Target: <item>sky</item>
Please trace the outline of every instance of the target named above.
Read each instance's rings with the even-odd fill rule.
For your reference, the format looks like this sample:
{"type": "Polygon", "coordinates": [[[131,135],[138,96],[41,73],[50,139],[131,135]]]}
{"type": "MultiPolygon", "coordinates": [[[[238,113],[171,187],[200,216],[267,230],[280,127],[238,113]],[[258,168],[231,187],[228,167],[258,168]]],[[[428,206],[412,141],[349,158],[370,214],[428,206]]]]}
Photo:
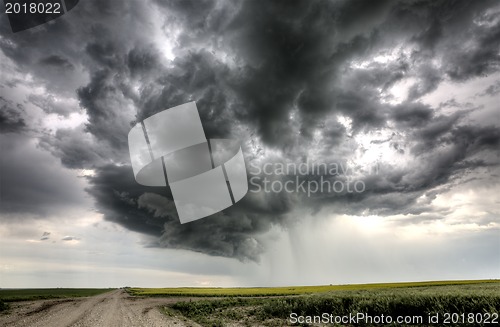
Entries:
{"type": "Polygon", "coordinates": [[[71,11],[52,21],[14,34],[4,13],[0,19],[0,287],[76,287],[277,286],[500,278],[500,3],[496,1],[251,1],[81,0],[71,11]],[[244,198],[228,209],[197,221],[181,225],[170,188],[144,186],[135,182],[127,142],[128,133],[134,125],[159,112],[195,100],[207,139],[229,138],[240,141],[245,160],[249,190],[244,198]]]}

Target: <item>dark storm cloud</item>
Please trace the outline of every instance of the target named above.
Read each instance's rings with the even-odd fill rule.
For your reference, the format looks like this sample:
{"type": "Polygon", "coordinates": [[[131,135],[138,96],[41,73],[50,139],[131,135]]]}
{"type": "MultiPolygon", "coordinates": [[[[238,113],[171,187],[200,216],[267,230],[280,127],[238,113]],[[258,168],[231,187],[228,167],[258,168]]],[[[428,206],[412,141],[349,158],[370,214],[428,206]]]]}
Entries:
{"type": "Polygon", "coordinates": [[[108,141],[112,147],[122,150],[127,150],[127,134],[131,127],[131,122],[133,118],[132,114],[128,115],[126,110],[131,104],[126,102],[129,100],[123,96],[123,92],[114,84],[112,71],[106,70],[101,70],[91,77],[91,81],[88,85],[82,88],[78,89],[77,93],[81,106],[85,108],[90,122],[86,125],[86,129],[98,139],[108,141]]]}
{"type": "Polygon", "coordinates": [[[221,138],[229,136],[231,125],[235,122],[234,115],[231,111],[229,99],[230,92],[224,82],[230,78],[228,68],[217,60],[213,55],[206,51],[203,50],[189,54],[183,58],[174,59],[175,68],[171,71],[166,72],[156,80],[144,85],[137,105],[141,108],[138,119],[143,119],[167,108],[179,105],[195,99],[204,125],[205,133],[208,138],[221,138]]]}
{"type": "MultiPolygon", "coordinates": [[[[436,116],[431,108],[411,102],[392,109],[378,102],[374,89],[381,86],[386,89],[409,73],[411,63],[423,60],[416,54],[372,69],[364,78],[353,79],[348,88],[339,85],[344,67],[353,58],[361,58],[371,51],[383,37],[376,29],[364,28],[350,21],[342,12],[351,13],[355,18],[358,9],[366,19],[381,23],[387,14],[387,4],[375,5],[369,10],[355,2],[338,5],[304,2],[297,2],[294,7],[284,3],[244,2],[234,17],[227,18],[227,12],[220,12],[208,1],[204,6],[193,6],[183,3],[168,3],[166,8],[175,12],[184,23],[180,40],[188,48],[212,39],[219,32],[224,36],[223,44],[236,59],[236,69],[230,67],[207,50],[195,50],[175,59],[173,69],[162,72],[157,53],[152,49],[136,47],[128,52],[126,65],[133,78],[147,78],[150,82],[142,85],[140,95],[134,102],[139,108],[141,117],[147,117],[163,109],[196,99],[208,137],[227,137],[232,124],[247,126],[253,129],[266,145],[286,149],[296,143],[296,132],[286,122],[292,109],[297,107],[299,130],[304,141],[311,138],[310,132],[326,114],[336,111],[352,119],[354,131],[375,129],[385,126],[387,119],[393,119],[402,128],[412,128],[417,142],[412,151],[417,152],[439,144],[438,138],[451,131],[460,115],[436,116]],[[349,39],[338,37],[338,32],[350,28],[355,31],[349,39]],[[159,76],[150,81],[149,76],[159,76]],[[372,88],[366,87],[371,80],[372,88]]],[[[256,259],[261,246],[253,236],[267,230],[273,224],[283,224],[283,216],[297,204],[285,195],[266,195],[262,201],[252,203],[249,197],[240,204],[218,215],[186,225],[178,225],[170,195],[127,191],[138,187],[129,175],[129,186],[105,191],[99,189],[99,185],[108,187],[115,183],[110,178],[92,188],[103,192],[95,197],[105,211],[107,218],[134,230],[152,234],[160,232],[156,227],[163,224],[164,230],[159,245],[175,248],[183,248],[215,255],[256,259]]],[[[464,158],[458,146],[453,152],[432,154],[427,169],[412,175],[406,171],[392,171],[388,168],[381,176],[367,178],[366,183],[370,191],[357,196],[324,196],[319,203],[340,203],[342,211],[357,214],[368,207],[375,214],[413,213],[418,214],[430,208],[415,206],[416,199],[429,188],[446,182],[457,171],[449,168],[464,158]]],[[[410,90],[410,101],[435,89],[441,80],[441,73],[430,66],[419,63],[414,73],[421,82],[410,90]]],[[[125,71],[117,60],[113,47],[98,47],[90,52],[93,59],[115,70],[125,71]]],[[[426,30],[427,36],[419,32],[415,40],[425,47],[436,47],[440,34],[431,36],[431,31],[426,30]]],[[[96,92],[112,93],[119,90],[96,83],[97,74],[88,88],[96,92]]],[[[343,132],[342,127],[332,134],[325,129],[326,136],[339,138],[343,132]]],[[[91,107],[88,111],[92,117],[100,111],[91,107]]],[[[85,97],[80,93],[82,100],[100,98],[93,95],[85,97]]],[[[298,152],[305,153],[305,149],[299,146],[298,152]]]]}
{"type": "Polygon", "coordinates": [[[26,128],[26,124],[22,116],[24,112],[23,106],[19,104],[14,107],[14,104],[0,96],[0,133],[10,133],[19,132],[26,128]]]}
{"type": "MultiPolygon", "coordinates": [[[[417,203],[417,199],[479,166],[495,165],[494,161],[472,160],[472,156],[496,153],[498,146],[498,126],[477,127],[466,120],[471,108],[446,114],[419,101],[447,79],[462,81],[498,70],[498,25],[486,12],[496,2],[442,1],[245,1],[238,2],[194,1],[158,1],[146,4],[140,1],[84,1],[66,16],[28,33],[12,35],[2,27],[2,50],[5,55],[41,80],[50,90],[59,88],[74,95],[89,119],[84,128],[60,129],[53,135],[43,135],[41,145],[59,158],[66,167],[94,169],[87,190],[106,219],[138,232],[158,237],[153,246],[192,250],[214,255],[256,260],[264,249],[259,237],[274,225],[286,228],[294,218],[290,214],[298,207],[317,213],[323,208],[334,208],[336,214],[424,214],[422,221],[432,219],[430,203],[417,203]],[[357,150],[367,151],[353,141],[357,135],[391,129],[391,137],[372,141],[372,145],[389,145],[398,156],[410,155],[421,167],[397,168],[382,164],[378,174],[365,174],[362,178],[367,191],[359,194],[320,194],[307,198],[303,194],[273,193],[249,194],[236,205],[223,212],[188,224],[180,225],[169,189],[140,186],[135,182],[128,156],[127,133],[136,122],[163,110],[189,101],[196,101],[207,138],[233,137],[246,142],[247,163],[273,152],[266,160],[302,162],[312,153],[320,154],[319,161],[345,163],[348,155],[357,150]],[[161,40],[154,39],[153,11],[161,13],[163,33],[174,39],[176,59],[169,63],[164,57],[161,40]],[[413,80],[405,100],[392,106],[390,89],[408,78],[413,80]],[[66,79],[76,75],[77,86],[67,86],[66,79]],[[351,122],[348,128],[336,120],[340,115],[351,122]]],[[[32,97],[30,101],[43,109],[47,106],[43,99],[32,97]]],[[[11,112],[10,125],[15,126],[18,119],[11,112]]],[[[305,180],[317,180],[318,176],[308,176],[305,180]]]]}
{"type": "Polygon", "coordinates": [[[106,219],[119,224],[131,230],[151,235],[157,236],[161,236],[162,227],[168,217],[168,215],[156,216],[146,209],[142,209],[143,204],[139,205],[138,201],[140,196],[146,193],[153,193],[166,195],[166,188],[159,188],[145,187],[136,183],[130,166],[122,166],[106,165],[97,169],[95,176],[88,178],[91,185],[88,191],[96,200],[98,209],[105,214],[106,219]]]}
{"type": "Polygon", "coordinates": [[[171,193],[168,188],[160,187],[145,187],[136,183],[130,166],[124,166],[120,167],[109,165],[96,169],[96,175],[88,178],[92,187],[87,191],[96,198],[98,210],[104,213],[107,220],[112,221],[137,232],[159,237],[158,242],[150,244],[150,246],[186,249],[221,256],[233,257],[243,260],[257,260],[263,249],[258,240],[259,234],[268,230],[273,223],[283,222],[289,207],[284,203],[283,195],[275,194],[269,203],[261,203],[259,198],[251,195],[241,202],[225,211],[197,221],[181,225],[179,221],[171,193]]]}
{"type": "MultiPolygon", "coordinates": [[[[247,1],[241,3],[239,9],[233,17],[227,18],[228,9],[213,8],[208,2],[205,6],[191,6],[181,2],[160,2],[175,12],[181,21],[186,22],[180,40],[190,47],[194,43],[217,39],[216,44],[208,44],[216,48],[223,46],[229,57],[236,57],[237,69],[219,77],[216,85],[219,93],[228,87],[235,96],[231,110],[239,121],[256,129],[266,145],[282,147],[294,142],[296,132],[286,124],[290,110],[295,107],[299,108],[300,132],[306,138],[310,129],[321,120],[323,115],[335,107],[337,91],[334,84],[341,74],[340,66],[353,56],[365,54],[378,35],[371,27],[387,14],[390,2],[385,1],[374,4],[363,5],[359,2],[341,2],[337,3],[297,1],[292,5],[286,2],[247,1]],[[346,40],[344,35],[339,35],[346,29],[355,29],[355,34],[346,40]],[[363,24],[353,22],[349,17],[358,14],[363,24]]],[[[358,105],[353,115],[356,125],[362,127],[372,121],[382,123],[375,111],[365,105],[358,105]]],[[[340,102],[340,110],[348,111],[351,107],[340,102]]],[[[359,99],[367,103],[370,99],[359,99]]]]}
{"type": "Polygon", "coordinates": [[[336,106],[341,110],[348,111],[355,106],[352,116],[356,126],[371,121],[377,121],[377,114],[365,105],[369,100],[363,97],[352,100],[348,99],[350,94],[340,94],[335,85],[341,74],[339,67],[352,56],[362,54],[368,49],[375,38],[377,34],[363,31],[346,41],[339,40],[338,33],[347,22],[340,18],[343,10],[348,12],[357,11],[349,6],[357,7],[354,3],[337,7],[332,4],[304,1],[291,6],[284,2],[244,2],[242,9],[230,25],[232,33],[237,36],[227,42],[232,45],[247,64],[237,76],[233,86],[244,109],[240,114],[240,119],[254,125],[263,141],[269,145],[281,147],[293,141],[295,132],[282,122],[287,121],[291,108],[298,107],[300,130],[306,137],[321,117],[336,106]]]}

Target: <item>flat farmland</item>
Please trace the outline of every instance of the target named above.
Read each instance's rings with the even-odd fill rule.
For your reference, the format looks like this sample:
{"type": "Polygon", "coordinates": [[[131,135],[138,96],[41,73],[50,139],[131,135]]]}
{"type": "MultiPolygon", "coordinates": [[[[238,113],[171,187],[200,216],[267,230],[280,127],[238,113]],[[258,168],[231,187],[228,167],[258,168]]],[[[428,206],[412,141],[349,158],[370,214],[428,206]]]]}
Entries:
{"type": "Polygon", "coordinates": [[[199,301],[187,301],[177,302],[161,308],[169,316],[188,319],[204,326],[322,326],[326,325],[347,326],[365,325],[372,326],[495,326],[500,322],[500,280],[476,280],[474,281],[447,281],[407,283],[345,285],[334,285],[310,287],[262,288],[231,288],[134,289],[130,290],[132,294],[139,294],[143,297],[151,297],[198,296],[199,301]],[[361,320],[354,321],[349,317],[360,315],[361,320]],[[403,318],[403,322],[396,321],[403,318]]]}
{"type": "Polygon", "coordinates": [[[500,280],[472,280],[468,281],[446,281],[405,283],[309,286],[295,286],[271,288],[171,288],[77,289],[0,290],[0,298],[6,305],[0,315],[0,326],[91,326],[312,326],[354,326],[358,325],[371,326],[494,326],[498,325],[500,308],[500,280]],[[335,321],[350,316],[364,319],[360,321],[335,321]],[[410,319],[405,322],[395,322],[398,318],[410,319]],[[381,316],[386,320],[380,321],[381,316]]]}
{"type": "Polygon", "coordinates": [[[385,283],[357,284],[335,285],[305,286],[271,287],[230,288],[191,288],[187,287],[181,288],[127,288],[128,293],[135,296],[157,296],[161,297],[168,296],[182,296],[221,297],[243,297],[299,295],[306,294],[323,293],[335,291],[349,291],[375,289],[410,288],[415,287],[445,286],[456,285],[463,285],[497,283],[500,282],[499,280],[457,280],[455,281],[439,281],[417,282],[385,283]]]}
{"type": "Polygon", "coordinates": [[[92,296],[100,294],[111,291],[113,289],[109,289],[73,288],[49,288],[45,289],[0,289],[0,300],[5,302],[20,301],[24,301],[42,299],[67,298],[92,296]]]}

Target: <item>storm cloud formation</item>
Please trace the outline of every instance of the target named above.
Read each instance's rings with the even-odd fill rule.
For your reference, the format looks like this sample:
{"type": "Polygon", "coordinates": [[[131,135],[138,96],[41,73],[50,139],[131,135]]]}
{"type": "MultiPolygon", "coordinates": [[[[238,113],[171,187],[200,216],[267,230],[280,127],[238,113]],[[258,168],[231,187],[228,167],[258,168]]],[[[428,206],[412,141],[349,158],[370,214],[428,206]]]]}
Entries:
{"type": "MultiPolygon", "coordinates": [[[[458,83],[498,73],[500,66],[500,8],[497,1],[98,1],[85,0],[65,16],[50,23],[22,33],[11,34],[4,16],[0,27],[2,53],[17,67],[43,85],[46,91],[30,96],[30,102],[48,114],[67,116],[73,113],[86,114],[84,126],[59,129],[53,133],[41,130],[25,132],[28,118],[24,117],[19,106],[1,98],[0,125],[2,133],[32,133],[41,147],[56,156],[67,168],[92,170],[87,190],[106,219],[156,239],[150,246],[192,250],[212,255],[257,261],[265,248],[259,237],[273,226],[287,227],[295,221],[297,207],[315,213],[322,209],[353,215],[375,215],[414,214],[416,224],[436,214],[429,204],[437,194],[466,181],[467,174],[483,169],[488,176],[498,171],[500,138],[498,113],[481,121],[470,119],[470,115],[482,108],[451,101],[440,108],[422,100],[445,83],[458,83]],[[196,100],[207,138],[234,138],[244,142],[247,164],[261,165],[267,162],[303,163],[309,160],[325,163],[352,164],[361,174],[357,177],[367,188],[361,193],[319,193],[312,196],[288,192],[250,193],[235,206],[205,219],[180,225],[169,188],[142,187],[135,182],[128,155],[127,133],[135,123],[161,110],[196,100]],[[377,164],[377,173],[369,172],[369,167],[377,164]]],[[[499,87],[497,82],[486,86],[477,97],[497,97],[499,87]]],[[[2,196],[20,199],[11,183],[3,180],[2,196]]],[[[2,93],[17,80],[10,78],[0,89],[2,93]]],[[[307,181],[319,179],[317,174],[300,177],[307,181]]],[[[326,176],[334,182],[340,176],[326,176]]]]}

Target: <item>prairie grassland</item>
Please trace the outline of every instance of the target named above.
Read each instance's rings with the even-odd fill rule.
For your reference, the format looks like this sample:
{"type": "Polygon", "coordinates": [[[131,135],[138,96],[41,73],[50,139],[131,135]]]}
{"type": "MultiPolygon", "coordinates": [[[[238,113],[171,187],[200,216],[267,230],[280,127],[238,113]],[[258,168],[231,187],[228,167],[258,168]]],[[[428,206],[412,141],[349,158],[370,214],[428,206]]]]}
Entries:
{"type": "MultiPolygon", "coordinates": [[[[393,286],[379,287],[334,289],[327,292],[292,296],[262,297],[248,297],[247,293],[242,297],[228,297],[179,302],[172,305],[163,307],[163,311],[168,315],[188,318],[204,326],[318,326],[323,324],[294,323],[290,316],[293,312],[299,316],[321,317],[325,313],[339,317],[362,313],[372,316],[389,316],[394,319],[398,317],[421,317],[421,322],[406,325],[411,326],[427,326],[432,324],[428,321],[430,315],[439,315],[439,321],[432,326],[463,326],[464,322],[445,321],[445,313],[461,315],[478,314],[483,319],[490,314],[490,323],[464,323],[468,326],[491,326],[499,324],[493,322],[491,315],[496,315],[496,322],[500,321],[498,317],[500,310],[500,281],[480,282],[476,281],[464,282],[440,282],[424,284],[405,283],[410,286],[393,286]]],[[[362,322],[358,324],[343,323],[336,325],[349,326],[357,325],[374,326],[396,326],[405,325],[401,323],[372,323],[362,322]]]]}
{"type": "Polygon", "coordinates": [[[269,287],[237,288],[191,288],[187,287],[181,288],[127,288],[128,293],[135,296],[157,296],[162,297],[166,296],[209,297],[246,297],[269,296],[302,295],[307,294],[322,293],[334,291],[380,289],[404,288],[419,287],[475,284],[496,283],[500,282],[500,280],[460,280],[456,281],[439,281],[417,282],[387,283],[365,284],[332,285],[312,286],[269,287]]]}
{"type": "Polygon", "coordinates": [[[91,296],[101,294],[109,291],[113,289],[97,289],[75,288],[48,288],[46,289],[0,289],[0,302],[26,301],[30,300],[47,299],[59,298],[80,297],[91,296]]]}

